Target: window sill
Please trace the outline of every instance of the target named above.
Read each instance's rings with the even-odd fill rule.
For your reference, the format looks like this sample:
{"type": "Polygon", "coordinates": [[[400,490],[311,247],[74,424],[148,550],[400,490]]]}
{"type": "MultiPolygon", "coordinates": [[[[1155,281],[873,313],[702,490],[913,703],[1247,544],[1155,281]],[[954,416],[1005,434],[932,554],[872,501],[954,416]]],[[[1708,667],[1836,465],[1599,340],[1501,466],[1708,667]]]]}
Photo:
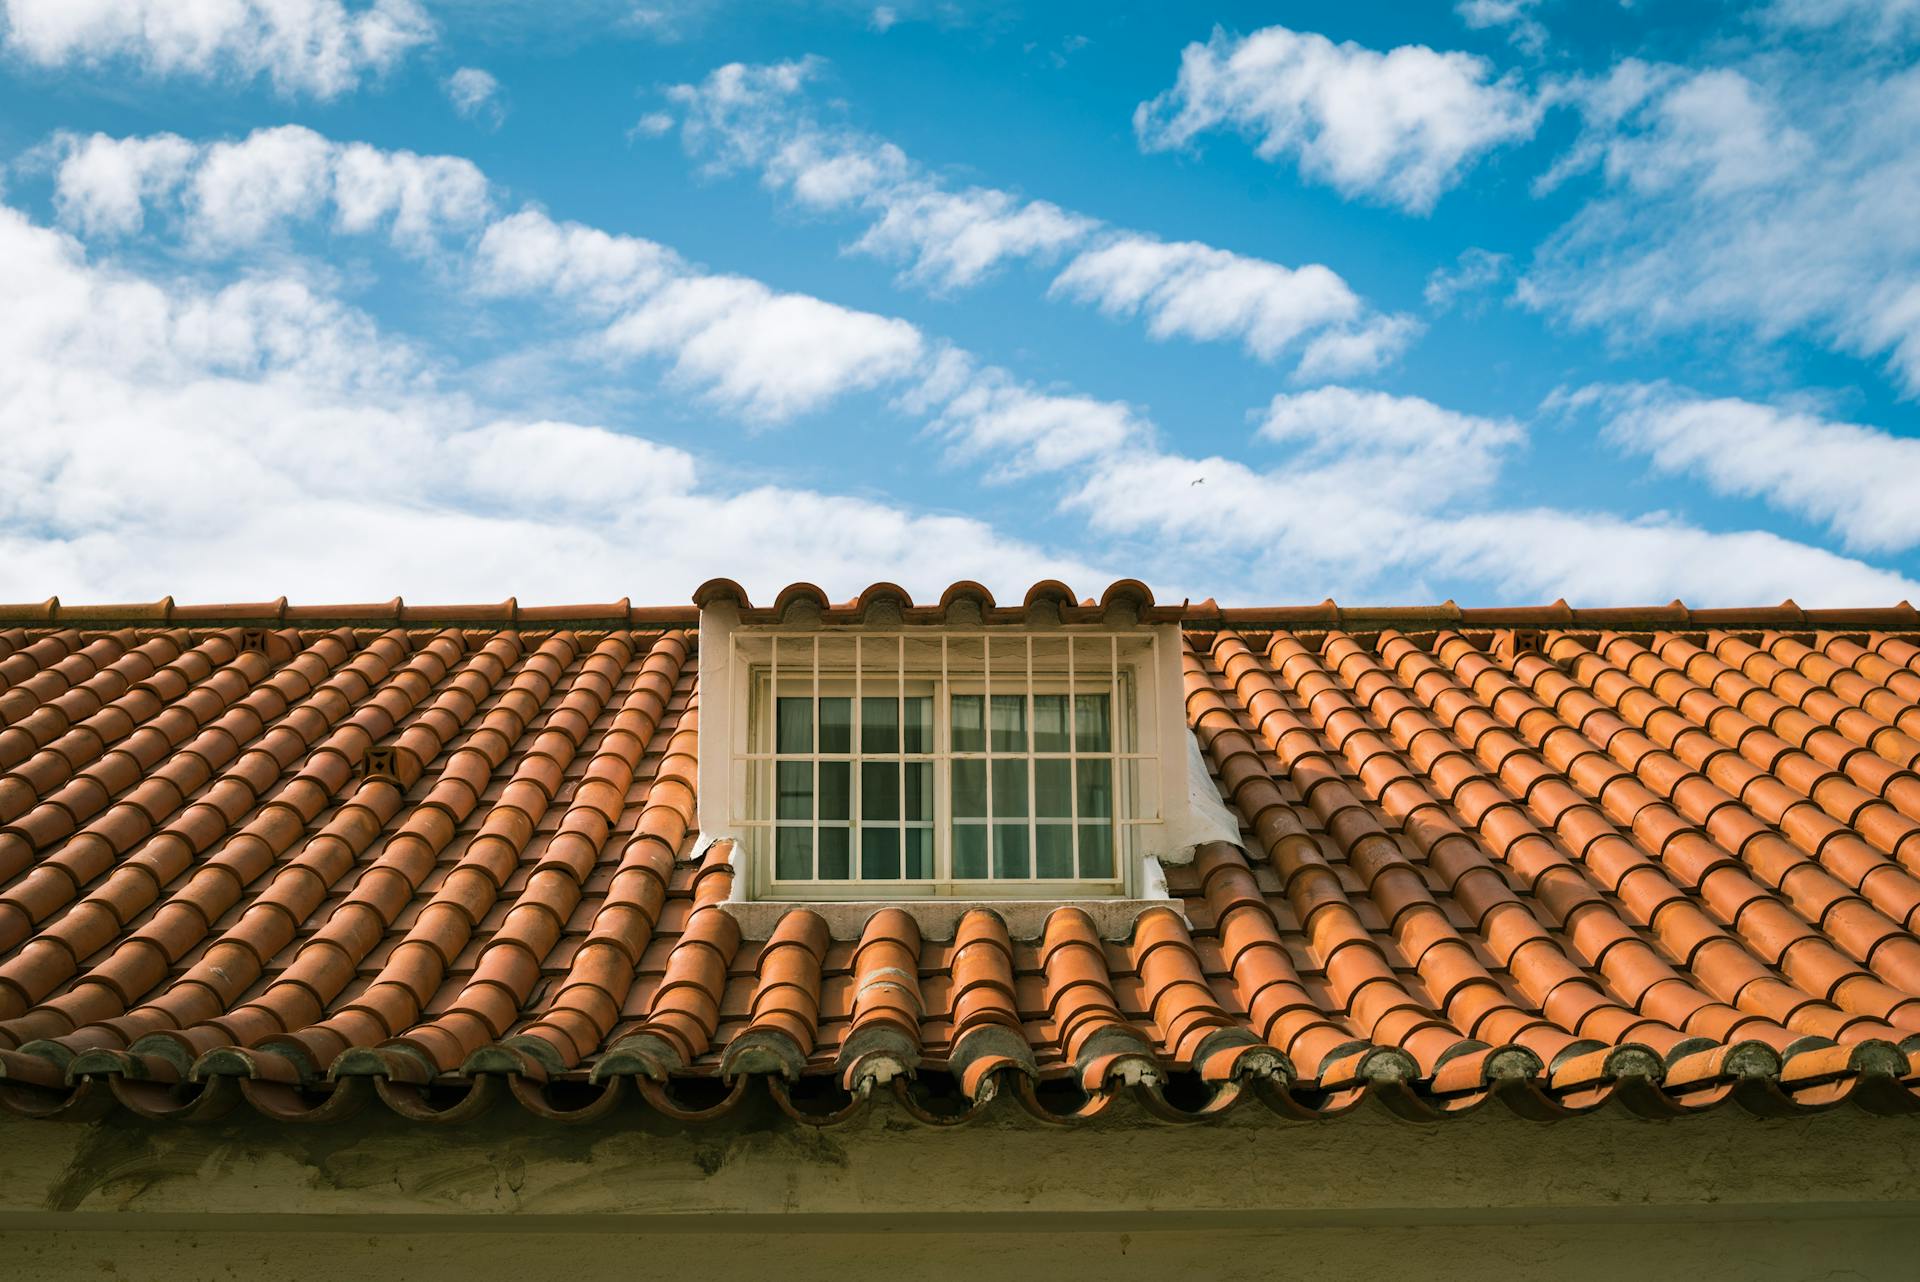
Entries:
{"type": "Polygon", "coordinates": [[[768,940],[783,915],[797,909],[809,909],[824,918],[834,939],[857,939],[871,915],[885,908],[899,909],[914,918],[924,939],[951,940],[961,919],[972,909],[985,908],[1001,916],[1015,941],[1040,938],[1050,913],[1067,906],[1086,912],[1103,938],[1123,940],[1131,936],[1136,919],[1151,909],[1170,909],[1187,921],[1181,900],[1169,898],[1112,898],[1033,900],[943,898],[848,901],[730,900],[717,905],[738,921],[744,940],[768,940]]]}

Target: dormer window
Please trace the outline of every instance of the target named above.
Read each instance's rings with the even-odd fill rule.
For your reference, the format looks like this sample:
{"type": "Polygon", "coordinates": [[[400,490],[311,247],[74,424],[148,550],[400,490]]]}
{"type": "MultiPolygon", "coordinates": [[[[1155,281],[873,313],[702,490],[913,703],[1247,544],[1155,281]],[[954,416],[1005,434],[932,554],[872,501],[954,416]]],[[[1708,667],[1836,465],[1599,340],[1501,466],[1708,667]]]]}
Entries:
{"type": "Polygon", "coordinates": [[[1167,701],[1170,674],[1177,699],[1178,657],[1156,627],[1062,624],[1051,626],[809,626],[792,624],[711,626],[702,620],[702,826],[712,817],[709,769],[725,772],[725,833],[737,841],[751,898],[785,901],[903,899],[1071,899],[1138,894],[1140,857],[1159,852],[1168,759],[1161,733],[1179,706],[1167,701]]]}

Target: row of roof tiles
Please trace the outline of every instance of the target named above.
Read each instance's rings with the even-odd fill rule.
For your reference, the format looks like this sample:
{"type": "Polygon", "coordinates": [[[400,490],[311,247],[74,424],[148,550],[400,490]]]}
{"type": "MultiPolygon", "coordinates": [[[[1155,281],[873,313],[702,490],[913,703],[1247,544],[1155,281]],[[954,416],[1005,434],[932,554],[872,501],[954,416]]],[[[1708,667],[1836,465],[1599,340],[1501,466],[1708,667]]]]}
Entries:
{"type": "Polygon", "coordinates": [[[835,602],[810,582],[790,585],[757,607],[738,583],[720,578],[700,585],[688,606],[634,605],[631,601],[524,607],[513,596],[497,603],[409,605],[400,596],[384,602],[295,606],[284,597],[258,602],[179,604],[170,596],[150,603],[68,604],[53,596],[41,602],[0,604],[0,626],[276,626],[452,626],[546,628],[656,628],[694,625],[703,606],[732,604],[746,623],[780,623],[799,611],[830,624],[859,623],[883,608],[909,624],[937,624],[961,614],[991,623],[1018,623],[1040,615],[1080,623],[1125,618],[1203,628],[1230,627],[1373,631],[1384,627],[1429,628],[1737,629],[1920,630],[1920,610],[1905,601],[1887,607],[1803,608],[1790,600],[1771,607],[1692,608],[1677,600],[1663,606],[1570,607],[1564,599],[1536,606],[1462,607],[1453,602],[1414,606],[1340,606],[1330,598],[1315,605],[1222,608],[1213,599],[1159,604],[1148,586],[1136,580],[1117,580],[1098,597],[1079,597],[1064,583],[1048,579],[1032,585],[1018,605],[1000,604],[986,587],[972,580],[953,583],[933,603],[917,604],[902,587],[876,582],[849,601],[835,602]]]}
{"type": "Polygon", "coordinates": [[[1495,636],[1189,631],[1187,719],[1244,831],[1168,875],[1176,904],[1142,916],[1128,941],[1103,940],[1082,910],[1063,905],[1037,940],[1014,940],[993,912],[968,913],[951,941],[924,939],[906,912],[877,912],[856,937],[836,939],[818,913],[790,912],[767,942],[745,941],[724,907],[734,873],[726,843],[695,849],[696,668],[690,632],[282,629],[0,630],[0,1104],[31,1115],[76,1116],[119,1105],[149,1116],[207,1118],[244,1103],[278,1117],[325,1120],[377,1099],[406,1116],[455,1122],[509,1094],[542,1116],[597,1118],[635,1094],[675,1118],[711,1117],[767,1095],[800,1121],[828,1125],[885,1098],[932,1125],[1009,1107],[1065,1122],[1135,1105],[1164,1120],[1199,1120],[1252,1100],[1288,1117],[1322,1117],[1376,1097],[1409,1117],[1441,1117],[1496,1101],[1543,1119],[1612,1104],[1664,1115],[1736,1100],[1765,1113],[1852,1103],[1884,1112],[1920,1109],[1920,636],[1500,631],[1495,636]]]}

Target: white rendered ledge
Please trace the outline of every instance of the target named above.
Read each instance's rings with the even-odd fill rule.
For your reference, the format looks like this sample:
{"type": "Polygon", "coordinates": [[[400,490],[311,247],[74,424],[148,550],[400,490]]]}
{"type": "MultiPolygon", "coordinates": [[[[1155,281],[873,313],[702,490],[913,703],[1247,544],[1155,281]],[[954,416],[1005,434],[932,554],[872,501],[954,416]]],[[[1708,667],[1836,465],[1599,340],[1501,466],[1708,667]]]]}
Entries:
{"type": "MultiPolygon", "coordinates": [[[[1130,939],[1136,919],[1155,908],[1171,909],[1191,929],[1182,901],[1171,896],[1160,859],[1143,855],[1137,877],[1138,898],[1103,897],[1032,899],[946,897],[922,899],[844,900],[754,900],[743,894],[749,878],[738,868],[731,897],[717,906],[737,920],[744,940],[769,940],[781,918],[789,912],[802,908],[816,912],[827,922],[832,939],[858,939],[871,915],[888,908],[903,910],[915,919],[924,940],[951,941],[962,918],[971,910],[984,907],[1000,916],[1015,941],[1041,938],[1048,915],[1064,906],[1080,909],[1090,917],[1102,938],[1130,939]]],[[[703,849],[712,839],[702,833],[699,844],[703,849]]]]}
{"type": "Polygon", "coordinates": [[[1191,927],[1178,899],[1164,898],[1128,898],[1025,900],[966,899],[849,901],[725,901],[718,906],[738,921],[744,940],[768,940],[782,917],[789,912],[803,908],[821,915],[835,940],[858,940],[869,918],[883,909],[897,909],[914,918],[924,940],[951,941],[963,916],[977,908],[985,908],[1001,916],[1013,940],[1031,940],[1042,936],[1048,915],[1066,906],[1086,912],[1103,938],[1122,940],[1130,938],[1137,918],[1153,909],[1170,909],[1191,927]]]}

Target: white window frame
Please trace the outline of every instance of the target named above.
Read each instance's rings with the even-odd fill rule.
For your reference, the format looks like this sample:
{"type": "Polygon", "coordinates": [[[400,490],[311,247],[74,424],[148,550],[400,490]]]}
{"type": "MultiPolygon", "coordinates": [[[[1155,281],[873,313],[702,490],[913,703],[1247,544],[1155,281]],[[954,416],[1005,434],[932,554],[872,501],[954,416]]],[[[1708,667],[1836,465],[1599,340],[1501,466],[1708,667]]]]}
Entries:
{"type": "MultiPolygon", "coordinates": [[[[728,831],[744,848],[747,897],[785,901],[1077,899],[1124,898],[1138,889],[1141,854],[1162,829],[1168,754],[1167,700],[1159,696],[1168,661],[1160,628],[815,628],[725,628],[723,725],[703,725],[702,826],[710,810],[709,734],[724,733],[728,831]],[[1110,761],[1112,877],[956,879],[953,875],[952,763],[956,760],[1026,759],[1028,870],[1038,872],[1036,760],[1110,761]],[[890,688],[902,703],[896,715],[901,751],[871,754],[900,764],[903,815],[906,765],[927,763],[933,773],[933,877],[920,880],[862,878],[860,865],[862,701],[868,681],[890,688]],[[776,815],[777,760],[849,763],[849,879],[778,879],[774,836],[783,823],[776,815]],[[1110,751],[1082,753],[1075,705],[1069,700],[1067,752],[1035,751],[1034,695],[1107,693],[1110,751]],[[1022,660],[1013,682],[1026,697],[1026,751],[1018,753],[991,752],[993,687],[1010,679],[993,668],[1011,647],[1022,660]],[[775,682],[781,694],[813,699],[813,744],[810,753],[778,753],[775,738],[775,682]],[[980,752],[952,751],[951,699],[970,693],[982,694],[986,742],[980,752]],[[849,753],[819,753],[819,699],[850,696],[849,753]],[[904,752],[905,706],[915,684],[932,696],[931,752],[904,752]],[[1066,668],[1034,668],[1035,642],[1065,642],[1066,668]],[[821,666],[821,644],[829,638],[843,649],[850,640],[855,658],[845,667],[821,666]],[[918,647],[938,642],[940,666],[906,667],[909,639],[918,647]],[[951,672],[955,644],[977,651],[980,671],[951,672]],[[1083,674],[1077,658],[1089,644],[1105,648],[1105,662],[1083,674]],[[743,641],[768,654],[768,662],[743,653],[743,641]],[[798,666],[784,660],[798,649],[809,657],[798,666]]],[[[1071,824],[1079,851],[1078,765],[1070,766],[1069,815],[1044,822],[1071,824]]],[[[819,859],[819,775],[815,764],[812,856],[819,859]]],[[[994,820],[984,819],[990,870],[994,820]]],[[[714,657],[703,653],[703,683],[708,681],[714,657]]],[[[873,821],[904,827],[904,819],[873,821]]],[[[988,766],[989,813],[993,770],[988,766]]]]}

